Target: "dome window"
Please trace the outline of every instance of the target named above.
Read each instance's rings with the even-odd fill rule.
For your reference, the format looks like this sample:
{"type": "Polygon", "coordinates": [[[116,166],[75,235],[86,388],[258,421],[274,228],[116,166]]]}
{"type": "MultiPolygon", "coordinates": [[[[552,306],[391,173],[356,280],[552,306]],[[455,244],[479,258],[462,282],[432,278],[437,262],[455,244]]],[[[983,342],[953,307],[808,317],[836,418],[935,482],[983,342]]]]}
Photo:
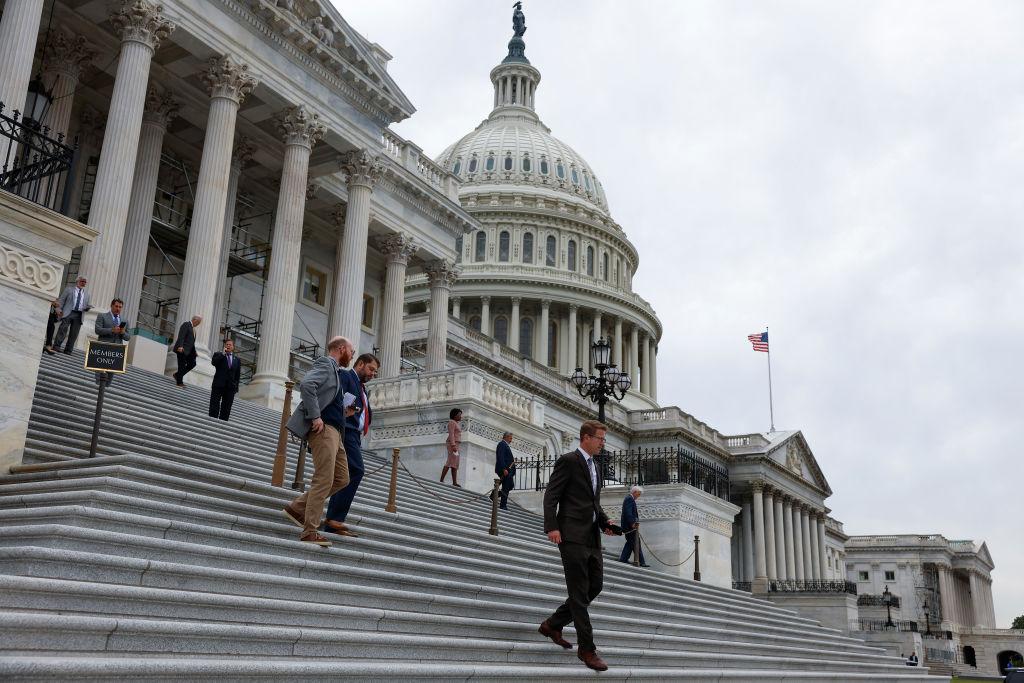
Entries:
{"type": "Polygon", "coordinates": [[[521,167],[523,172],[528,173],[531,171],[531,161],[528,155],[527,155],[522,158],[521,167]]]}
{"type": "Polygon", "coordinates": [[[486,252],[486,233],[482,230],[477,232],[475,239],[475,245],[474,262],[482,262],[485,260],[486,252]]]}
{"type": "Polygon", "coordinates": [[[525,232],[522,240],[523,264],[533,264],[534,237],[532,232],[525,232]]]}
{"type": "Polygon", "coordinates": [[[469,322],[470,327],[476,331],[481,333],[481,318],[478,314],[470,317],[469,322]]]}
{"type": "Polygon", "coordinates": [[[586,269],[587,275],[593,277],[594,273],[594,250],[593,246],[588,245],[586,252],[586,269]]]}
{"type": "Polygon", "coordinates": [[[458,263],[462,261],[463,238],[460,234],[460,236],[456,238],[456,262],[458,263]]]}
{"type": "Polygon", "coordinates": [[[540,173],[545,176],[549,175],[549,165],[547,159],[542,157],[540,164],[540,173]]]}
{"type": "Polygon", "coordinates": [[[502,262],[508,262],[510,253],[510,233],[507,231],[502,231],[499,236],[498,260],[502,262]]]}
{"type": "Polygon", "coordinates": [[[583,175],[585,186],[588,192],[592,191],[592,187],[589,175],[588,175],[585,171],[583,175]]]}
{"type": "Polygon", "coordinates": [[[546,240],[546,265],[553,268],[556,264],[556,252],[557,248],[556,239],[554,236],[548,236],[546,240]]]}
{"type": "Polygon", "coordinates": [[[576,271],[576,241],[571,239],[568,242],[567,250],[568,262],[568,269],[571,271],[576,271]]]}
{"type": "Polygon", "coordinates": [[[548,360],[547,363],[549,367],[557,367],[557,363],[558,359],[557,355],[558,345],[558,326],[556,322],[552,320],[549,323],[548,343],[547,356],[548,360]]]}
{"type": "Polygon", "coordinates": [[[508,319],[503,316],[495,317],[494,324],[493,337],[503,345],[508,345],[508,319]]]}
{"type": "Polygon", "coordinates": [[[520,319],[520,328],[519,351],[523,356],[532,357],[533,353],[534,330],[533,319],[525,317],[520,319]]]}
{"type": "Polygon", "coordinates": [[[504,160],[504,171],[513,171],[513,160],[511,155],[507,155],[504,160]]]}
{"type": "Polygon", "coordinates": [[[565,169],[562,163],[559,161],[556,165],[556,176],[560,179],[565,180],[565,169]]]}
{"type": "Polygon", "coordinates": [[[474,156],[470,161],[468,167],[468,173],[472,174],[477,171],[478,159],[474,156]]]}
{"type": "Polygon", "coordinates": [[[603,277],[605,281],[609,281],[609,258],[608,253],[603,253],[603,277]]]}
{"type": "Polygon", "coordinates": [[[461,168],[461,159],[457,159],[452,170],[452,173],[457,176],[460,174],[461,168]]]}
{"type": "Polygon", "coordinates": [[[485,171],[489,172],[493,172],[495,168],[495,159],[493,154],[488,156],[485,162],[485,171]]]}
{"type": "Polygon", "coordinates": [[[572,166],[571,172],[571,176],[572,184],[578,187],[580,183],[579,174],[576,168],[572,166]]]}

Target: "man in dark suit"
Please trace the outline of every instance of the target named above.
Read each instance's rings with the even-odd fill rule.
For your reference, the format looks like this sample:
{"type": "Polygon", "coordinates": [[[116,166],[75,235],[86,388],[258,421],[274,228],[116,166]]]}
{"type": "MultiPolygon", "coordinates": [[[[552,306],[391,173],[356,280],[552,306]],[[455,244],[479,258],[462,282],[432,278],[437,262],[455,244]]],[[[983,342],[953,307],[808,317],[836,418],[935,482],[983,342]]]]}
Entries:
{"type": "Polygon", "coordinates": [[[126,331],[126,323],[120,316],[124,302],[120,299],[116,298],[111,301],[109,313],[100,314],[96,319],[94,329],[99,341],[109,343],[123,343],[129,341],[129,335],[126,331]]]}
{"type": "Polygon", "coordinates": [[[51,303],[47,321],[46,332],[46,336],[44,344],[44,352],[50,355],[56,354],[52,347],[54,335],[56,330],[56,326],[60,319],[60,300],[54,299],[51,303]]]}
{"type": "Polygon", "coordinates": [[[540,627],[539,632],[565,649],[573,646],[562,637],[562,628],[570,622],[574,624],[579,641],[578,658],[591,669],[603,671],[608,668],[596,651],[588,610],[588,606],[603,589],[603,569],[600,536],[602,530],[608,535],[621,533],[621,529],[610,523],[600,504],[600,481],[599,466],[592,458],[602,451],[607,428],[602,422],[586,421],[581,425],[579,449],[563,455],[555,463],[544,496],[544,529],[550,541],[558,545],[564,570],[568,597],[540,627]]]}
{"type": "Polygon", "coordinates": [[[507,501],[509,493],[515,486],[515,462],[510,446],[514,435],[510,432],[505,432],[501,441],[497,442],[496,455],[495,476],[501,479],[500,500],[500,509],[507,509],[507,501]]]}
{"type": "Polygon", "coordinates": [[[620,522],[625,536],[625,543],[619,559],[620,562],[628,562],[635,548],[638,555],[640,567],[649,567],[645,561],[642,550],[642,544],[637,544],[637,538],[639,531],[639,515],[636,501],[642,493],[642,487],[634,485],[625,497],[623,502],[620,522]]]}
{"type": "Polygon", "coordinates": [[[183,377],[196,366],[197,353],[195,347],[195,328],[201,324],[202,320],[201,316],[195,315],[189,321],[185,321],[179,328],[178,335],[173,345],[177,360],[178,369],[173,375],[177,386],[184,387],[183,377]]]}
{"type": "Polygon", "coordinates": [[[357,358],[352,369],[340,371],[339,378],[341,386],[339,392],[355,397],[351,405],[356,411],[345,418],[344,446],[348,461],[349,482],[345,487],[332,495],[329,502],[324,524],[325,530],[345,536],[359,536],[344,524],[365,471],[361,450],[362,437],[368,434],[372,418],[372,411],[364,384],[374,379],[379,369],[380,363],[376,356],[370,353],[364,353],[357,358]]]}
{"type": "Polygon", "coordinates": [[[234,349],[233,340],[224,341],[223,352],[214,352],[211,362],[215,369],[215,373],[212,383],[209,410],[210,417],[218,417],[222,420],[228,421],[232,404],[240,382],[240,363],[233,353],[234,349]]]}

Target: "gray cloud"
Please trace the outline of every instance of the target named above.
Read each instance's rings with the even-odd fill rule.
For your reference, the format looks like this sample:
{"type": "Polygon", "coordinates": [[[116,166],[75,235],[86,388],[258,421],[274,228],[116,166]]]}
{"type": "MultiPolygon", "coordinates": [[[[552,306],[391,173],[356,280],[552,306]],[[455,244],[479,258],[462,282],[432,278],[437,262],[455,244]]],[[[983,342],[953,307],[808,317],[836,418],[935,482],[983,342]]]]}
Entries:
{"type": "MultiPolygon", "coordinates": [[[[1024,556],[1018,435],[1024,434],[1021,359],[1024,239],[1022,235],[1024,156],[1024,5],[1009,2],[721,3],[533,2],[527,3],[527,55],[543,74],[537,108],[552,131],[587,157],[605,186],[612,211],[642,254],[635,289],[652,302],[666,325],[659,356],[661,398],[730,433],[764,430],[768,424],[764,355],[751,352],[745,335],[770,325],[777,427],[803,429],[836,494],[828,502],[850,533],[942,533],[948,537],[986,540],[996,562],[994,589],[998,624],[1005,627],[1024,605],[1024,556]]],[[[352,25],[396,55],[389,69],[420,111],[396,129],[434,155],[485,118],[490,106],[489,69],[502,58],[511,31],[508,1],[336,2],[352,25]]]]}

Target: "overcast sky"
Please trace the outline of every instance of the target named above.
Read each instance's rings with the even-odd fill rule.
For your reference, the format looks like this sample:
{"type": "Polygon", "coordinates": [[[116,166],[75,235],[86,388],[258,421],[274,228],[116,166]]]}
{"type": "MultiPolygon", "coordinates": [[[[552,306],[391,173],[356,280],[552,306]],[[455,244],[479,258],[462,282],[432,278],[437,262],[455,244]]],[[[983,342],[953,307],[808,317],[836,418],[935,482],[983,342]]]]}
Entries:
{"type": "MultiPolygon", "coordinates": [[[[834,492],[827,503],[850,534],[940,533],[950,539],[985,540],[995,561],[994,595],[1000,628],[1024,611],[1024,477],[1022,473],[1022,326],[1024,234],[1024,2],[622,2],[525,0],[527,57],[542,72],[536,107],[548,127],[589,161],[605,187],[611,211],[641,254],[634,289],[651,302],[665,326],[659,352],[659,397],[730,435],[769,429],[765,354],[753,352],[745,336],[770,327],[776,428],[803,430],[834,492]]],[[[504,57],[511,32],[511,0],[334,0],[352,26],[395,55],[388,69],[419,111],[394,129],[435,156],[487,116],[493,99],[488,71],[504,57]]]]}

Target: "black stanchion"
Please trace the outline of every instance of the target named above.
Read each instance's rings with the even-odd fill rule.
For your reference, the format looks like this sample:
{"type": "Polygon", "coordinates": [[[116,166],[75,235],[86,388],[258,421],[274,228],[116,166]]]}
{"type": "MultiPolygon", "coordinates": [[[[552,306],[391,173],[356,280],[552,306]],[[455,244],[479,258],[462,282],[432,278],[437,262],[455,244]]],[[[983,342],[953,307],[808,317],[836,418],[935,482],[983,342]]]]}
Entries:
{"type": "Polygon", "coordinates": [[[98,444],[99,431],[103,404],[106,387],[112,382],[113,374],[106,372],[97,372],[95,378],[98,385],[98,393],[88,458],[95,457],[98,444]]]}

